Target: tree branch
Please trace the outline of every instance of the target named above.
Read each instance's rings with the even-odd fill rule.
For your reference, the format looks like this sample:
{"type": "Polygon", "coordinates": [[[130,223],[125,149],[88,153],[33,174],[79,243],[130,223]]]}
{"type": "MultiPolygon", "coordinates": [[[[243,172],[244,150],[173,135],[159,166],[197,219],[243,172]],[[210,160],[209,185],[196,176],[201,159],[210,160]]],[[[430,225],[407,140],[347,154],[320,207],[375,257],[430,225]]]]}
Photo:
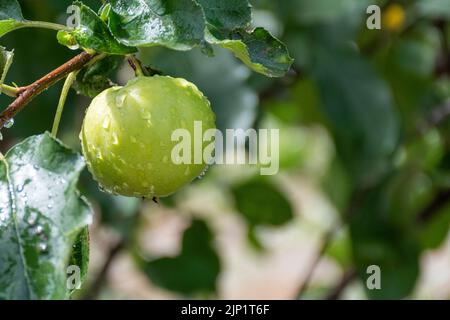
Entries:
{"type": "Polygon", "coordinates": [[[443,190],[439,191],[431,202],[422,211],[417,217],[417,223],[420,224],[424,224],[431,220],[436,214],[440,212],[441,209],[450,203],[450,189],[446,189],[448,190],[443,190]]]}
{"type": "Polygon", "coordinates": [[[40,79],[28,86],[19,88],[17,97],[0,115],[0,128],[3,128],[4,124],[11,119],[36,97],[38,95],[65,77],[72,72],[82,68],[93,59],[97,55],[90,54],[86,52],[82,52],[69,61],[59,67],[40,79]]]}
{"type": "Polygon", "coordinates": [[[340,297],[345,288],[357,277],[357,272],[353,269],[350,270],[345,272],[341,279],[338,283],[328,294],[325,298],[327,300],[338,300],[340,297]]]}

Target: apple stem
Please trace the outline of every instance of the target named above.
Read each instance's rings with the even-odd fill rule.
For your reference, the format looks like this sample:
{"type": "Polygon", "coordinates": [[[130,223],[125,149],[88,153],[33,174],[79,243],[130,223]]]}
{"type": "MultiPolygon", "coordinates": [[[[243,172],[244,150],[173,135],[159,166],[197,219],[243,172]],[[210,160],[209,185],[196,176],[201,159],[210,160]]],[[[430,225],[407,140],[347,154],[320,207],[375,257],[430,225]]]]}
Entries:
{"type": "Polygon", "coordinates": [[[132,69],[135,71],[136,76],[148,76],[150,75],[146,69],[147,68],[143,67],[141,61],[137,59],[134,55],[129,55],[128,57],[127,55],[127,60],[132,69]]]}
{"type": "Polygon", "coordinates": [[[64,108],[67,97],[67,96],[72,85],[76,79],[79,70],[78,70],[69,74],[66,79],[62,89],[59,101],[53,124],[51,135],[55,138],[56,138],[58,131],[60,122],[64,108]]]}

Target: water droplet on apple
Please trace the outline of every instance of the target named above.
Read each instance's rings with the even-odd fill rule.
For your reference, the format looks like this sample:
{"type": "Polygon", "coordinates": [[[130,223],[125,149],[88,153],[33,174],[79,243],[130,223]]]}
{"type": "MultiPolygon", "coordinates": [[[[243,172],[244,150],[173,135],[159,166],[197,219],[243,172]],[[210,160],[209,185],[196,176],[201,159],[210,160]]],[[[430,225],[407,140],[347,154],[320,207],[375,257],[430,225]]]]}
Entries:
{"type": "Polygon", "coordinates": [[[102,126],[105,130],[109,129],[110,125],[110,123],[111,121],[109,116],[106,116],[103,121],[102,126]]]}
{"type": "Polygon", "coordinates": [[[113,145],[117,145],[119,144],[119,140],[116,132],[113,132],[112,134],[113,142],[112,140],[113,145]]]}

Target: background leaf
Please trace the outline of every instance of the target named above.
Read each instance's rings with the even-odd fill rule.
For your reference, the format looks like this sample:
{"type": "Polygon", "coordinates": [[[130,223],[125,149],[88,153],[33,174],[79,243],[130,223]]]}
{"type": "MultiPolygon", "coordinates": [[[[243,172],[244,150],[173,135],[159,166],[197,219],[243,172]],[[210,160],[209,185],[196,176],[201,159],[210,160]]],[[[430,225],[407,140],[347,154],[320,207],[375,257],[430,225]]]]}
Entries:
{"type": "Polygon", "coordinates": [[[376,73],[371,66],[350,50],[322,47],[316,50],[314,61],[313,74],[317,82],[322,98],[324,113],[331,125],[335,135],[338,148],[345,164],[352,174],[359,182],[368,183],[375,181],[387,169],[390,158],[395,150],[399,137],[399,126],[397,114],[391,94],[388,88],[376,73]]]}
{"type": "Polygon", "coordinates": [[[246,220],[251,226],[260,225],[278,226],[286,223],[293,218],[293,210],[290,203],[282,193],[271,183],[267,179],[258,178],[247,181],[232,188],[232,192],[237,210],[241,213],[246,220]]]}
{"type": "Polygon", "coordinates": [[[66,297],[66,270],[74,242],[79,234],[91,220],[91,214],[89,206],[79,195],[76,189],[76,184],[79,174],[84,167],[82,158],[46,134],[30,137],[10,150],[0,165],[0,276],[0,297],[4,299],[62,299],[66,297]],[[43,189],[47,192],[36,192],[43,189]]]}
{"type": "Polygon", "coordinates": [[[200,220],[194,220],[191,225],[184,233],[182,245],[182,250],[179,256],[172,258],[162,258],[142,264],[142,266],[145,272],[154,283],[167,289],[184,294],[200,294],[215,293],[217,278],[221,268],[219,258],[212,244],[213,235],[206,223],[200,220]]]}

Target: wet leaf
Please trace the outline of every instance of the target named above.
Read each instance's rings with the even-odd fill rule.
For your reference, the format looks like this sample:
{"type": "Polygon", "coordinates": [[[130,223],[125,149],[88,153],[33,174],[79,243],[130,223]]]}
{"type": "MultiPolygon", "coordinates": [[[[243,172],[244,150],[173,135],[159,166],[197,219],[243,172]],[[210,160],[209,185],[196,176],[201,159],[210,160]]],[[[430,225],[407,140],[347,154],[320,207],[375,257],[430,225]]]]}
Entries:
{"type": "Polygon", "coordinates": [[[136,46],[140,47],[155,46],[163,46],[177,50],[188,50],[196,46],[200,45],[204,37],[205,21],[202,9],[194,0],[172,0],[162,1],[140,0],[110,0],[111,10],[109,17],[109,25],[115,37],[122,43],[128,46],[136,46]]]}
{"type": "Polygon", "coordinates": [[[64,299],[67,295],[66,280],[67,276],[66,269],[69,262],[73,245],[79,234],[91,220],[91,210],[85,200],[79,196],[76,187],[79,174],[84,167],[84,162],[82,158],[45,133],[38,136],[32,136],[10,150],[0,164],[0,298],[7,299],[64,299]]]}
{"type": "Polygon", "coordinates": [[[71,33],[76,39],[79,45],[85,48],[92,49],[96,51],[111,54],[116,54],[121,55],[133,53],[137,51],[135,48],[124,45],[118,42],[112,34],[107,24],[91,9],[82,3],[78,1],[74,3],[80,8],[80,25],[71,33]]]}

